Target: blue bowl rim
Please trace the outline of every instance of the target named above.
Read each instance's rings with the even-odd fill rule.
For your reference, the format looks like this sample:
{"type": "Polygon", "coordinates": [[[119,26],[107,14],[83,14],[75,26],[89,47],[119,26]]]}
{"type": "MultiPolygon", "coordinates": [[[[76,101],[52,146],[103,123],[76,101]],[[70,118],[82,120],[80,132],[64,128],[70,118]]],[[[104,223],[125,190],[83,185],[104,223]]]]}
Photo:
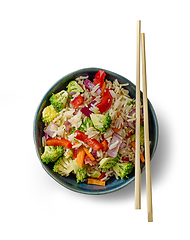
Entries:
{"type": "MultiPolygon", "coordinates": [[[[51,88],[46,92],[37,108],[34,118],[33,127],[33,137],[36,151],[41,164],[44,170],[57,182],[66,188],[72,191],[84,194],[97,195],[107,194],[113,192],[117,191],[125,187],[129,184],[135,180],[135,176],[134,176],[128,181],[122,184],[116,188],[107,190],[93,191],[83,190],[79,188],[76,188],[76,189],[66,185],[63,181],[60,181],[54,177],[54,175],[45,168],[41,160],[41,158],[38,150],[36,138],[36,125],[38,113],[40,109],[41,106],[45,100],[48,93],[52,91],[57,85],[72,75],[79,75],[83,73],[84,72],[97,71],[102,70],[106,72],[107,74],[112,75],[117,79],[122,79],[125,81],[129,82],[129,83],[132,87],[136,89],[136,87],[131,81],[124,77],[114,72],[102,68],[98,68],[92,67],[90,68],[85,68],[77,70],[68,74],[64,76],[53,84],[51,88]]],[[[151,161],[155,153],[158,143],[159,131],[158,122],[155,111],[151,103],[148,98],[148,104],[149,108],[152,113],[155,123],[154,121],[155,127],[155,142],[153,150],[151,156],[151,161]]],[[[145,169],[145,165],[141,170],[141,175],[144,171],[145,169]]]]}

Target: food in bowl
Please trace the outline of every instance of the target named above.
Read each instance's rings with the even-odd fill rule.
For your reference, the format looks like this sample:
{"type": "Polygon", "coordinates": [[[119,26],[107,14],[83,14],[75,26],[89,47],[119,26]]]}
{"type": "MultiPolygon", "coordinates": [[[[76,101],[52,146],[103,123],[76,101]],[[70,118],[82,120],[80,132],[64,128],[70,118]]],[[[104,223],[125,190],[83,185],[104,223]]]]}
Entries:
{"type": "MultiPolygon", "coordinates": [[[[44,124],[44,135],[42,139],[44,150],[41,156],[42,163],[51,164],[54,172],[62,176],[66,177],[72,174],[75,175],[77,183],[87,181],[87,184],[92,184],[105,186],[107,181],[112,177],[119,179],[127,178],[132,171],[135,165],[135,122],[136,118],[135,103],[135,99],[131,98],[127,89],[128,83],[120,84],[116,78],[113,82],[106,78],[106,72],[100,69],[91,80],[88,76],[80,76],[74,79],[67,84],[66,89],[53,93],[49,99],[50,104],[43,109],[42,114],[42,120],[44,124]]],[[[144,135],[142,109],[141,106],[141,147],[140,151],[141,161],[144,162],[144,135]]]]}

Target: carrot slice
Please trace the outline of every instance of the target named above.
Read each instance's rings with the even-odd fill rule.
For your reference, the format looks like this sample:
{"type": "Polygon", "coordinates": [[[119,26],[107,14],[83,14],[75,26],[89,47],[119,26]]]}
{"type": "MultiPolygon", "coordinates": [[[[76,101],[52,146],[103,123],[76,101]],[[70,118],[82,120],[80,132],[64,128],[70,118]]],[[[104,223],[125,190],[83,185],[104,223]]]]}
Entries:
{"type": "MultiPolygon", "coordinates": [[[[145,159],[142,153],[141,152],[140,157],[141,161],[144,162],[145,162],[145,159]]],[[[132,147],[135,149],[135,141],[133,142],[131,142],[132,147]]]]}
{"type": "Polygon", "coordinates": [[[145,162],[145,158],[144,158],[143,154],[140,154],[140,158],[142,162],[145,162]]]}
{"type": "Polygon", "coordinates": [[[76,161],[79,167],[82,168],[83,166],[83,164],[85,156],[85,151],[84,151],[82,146],[81,146],[78,151],[77,156],[77,157],[76,161]]]}
{"type": "Polygon", "coordinates": [[[131,142],[132,147],[135,149],[135,142],[131,142]]]}
{"type": "Polygon", "coordinates": [[[118,128],[112,128],[112,130],[116,133],[120,131],[120,129],[118,128]]]}
{"type": "Polygon", "coordinates": [[[88,156],[92,161],[95,161],[95,158],[93,156],[86,147],[83,147],[83,149],[88,156]]]}
{"type": "Polygon", "coordinates": [[[108,149],[108,144],[106,139],[104,139],[101,143],[103,146],[103,151],[107,151],[108,149]]]}
{"type": "Polygon", "coordinates": [[[101,181],[97,179],[88,178],[88,182],[86,183],[96,185],[105,186],[105,181],[101,181]]]}

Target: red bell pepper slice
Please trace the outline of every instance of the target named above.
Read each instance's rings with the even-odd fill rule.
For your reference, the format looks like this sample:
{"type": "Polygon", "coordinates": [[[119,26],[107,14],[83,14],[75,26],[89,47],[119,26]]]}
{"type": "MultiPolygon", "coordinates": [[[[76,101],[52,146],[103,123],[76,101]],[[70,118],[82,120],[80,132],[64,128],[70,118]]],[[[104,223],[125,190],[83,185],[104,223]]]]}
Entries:
{"type": "Polygon", "coordinates": [[[126,138],[130,138],[130,137],[132,133],[130,131],[126,136],[126,138]]]}
{"type": "Polygon", "coordinates": [[[86,134],[78,130],[77,129],[74,133],[75,138],[81,141],[86,142],[86,140],[88,137],[86,134]]]}
{"type": "Polygon", "coordinates": [[[49,146],[60,146],[64,147],[68,149],[72,148],[72,145],[70,141],[66,139],[60,138],[62,139],[52,138],[48,138],[46,141],[46,145],[49,146]]]}
{"type": "Polygon", "coordinates": [[[84,133],[78,130],[76,130],[74,134],[75,138],[86,143],[88,145],[94,150],[97,151],[103,148],[103,145],[95,139],[88,138],[88,136],[84,133]]]}
{"type": "Polygon", "coordinates": [[[103,179],[106,175],[106,173],[104,172],[102,172],[99,178],[99,180],[103,179]]]}
{"type": "Polygon", "coordinates": [[[98,108],[100,109],[98,110],[102,113],[105,112],[111,107],[112,103],[112,97],[109,91],[109,89],[107,89],[105,90],[100,103],[95,106],[98,108]]]}
{"type": "Polygon", "coordinates": [[[97,151],[103,148],[103,145],[95,139],[88,138],[87,137],[86,142],[93,150],[97,151]]]}
{"type": "Polygon", "coordinates": [[[73,107],[73,108],[77,108],[84,102],[84,98],[80,95],[78,96],[75,98],[73,98],[75,99],[71,101],[71,103],[73,107]]]}
{"type": "Polygon", "coordinates": [[[104,81],[106,74],[103,70],[99,70],[96,74],[95,76],[94,83],[95,84],[97,85],[99,83],[100,84],[100,88],[101,88],[104,82],[104,81]]]}

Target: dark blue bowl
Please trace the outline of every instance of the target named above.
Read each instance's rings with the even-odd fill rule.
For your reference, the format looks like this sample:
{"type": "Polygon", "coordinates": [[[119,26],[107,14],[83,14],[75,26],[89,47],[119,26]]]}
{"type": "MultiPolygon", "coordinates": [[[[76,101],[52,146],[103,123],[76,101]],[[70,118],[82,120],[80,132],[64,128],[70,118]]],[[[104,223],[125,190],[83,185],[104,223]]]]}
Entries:
{"type": "MultiPolygon", "coordinates": [[[[57,173],[53,172],[51,164],[46,164],[42,162],[40,157],[43,152],[43,149],[41,139],[44,134],[43,130],[44,126],[43,122],[41,120],[42,112],[45,107],[50,104],[49,99],[52,94],[61,91],[62,89],[66,89],[67,84],[72,80],[79,76],[84,75],[88,75],[90,80],[92,80],[99,69],[97,68],[85,68],[87,69],[82,69],[69,74],[63,77],[53,85],[43,98],[36,112],[34,120],[34,127],[33,131],[35,147],[36,147],[37,154],[42,165],[45,170],[52,178],[65,187],[73,191],[86,194],[94,194],[94,195],[110,193],[120,189],[126,186],[130,183],[135,179],[135,171],[131,172],[128,178],[117,180],[113,177],[106,182],[106,186],[88,185],[86,182],[77,184],[75,176],[71,174],[70,176],[66,177],[61,176],[57,173]]],[[[149,132],[150,136],[149,136],[151,143],[150,150],[150,154],[151,160],[155,153],[158,141],[158,124],[154,109],[148,100],[149,114],[149,132]]],[[[136,92],[136,88],[134,84],[127,79],[115,73],[103,69],[106,73],[106,78],[109,80],[114,81],[116,78],[121,84],[126,83],[131,84],[126,88],[129,90],[131,98],[135,98],[136,92]]],[[[141,168],[144,172],[145,166],[141,162],[141,168]]],[[[142,100],[142,92],[141,94],[141,102],[142,100]]]]}

